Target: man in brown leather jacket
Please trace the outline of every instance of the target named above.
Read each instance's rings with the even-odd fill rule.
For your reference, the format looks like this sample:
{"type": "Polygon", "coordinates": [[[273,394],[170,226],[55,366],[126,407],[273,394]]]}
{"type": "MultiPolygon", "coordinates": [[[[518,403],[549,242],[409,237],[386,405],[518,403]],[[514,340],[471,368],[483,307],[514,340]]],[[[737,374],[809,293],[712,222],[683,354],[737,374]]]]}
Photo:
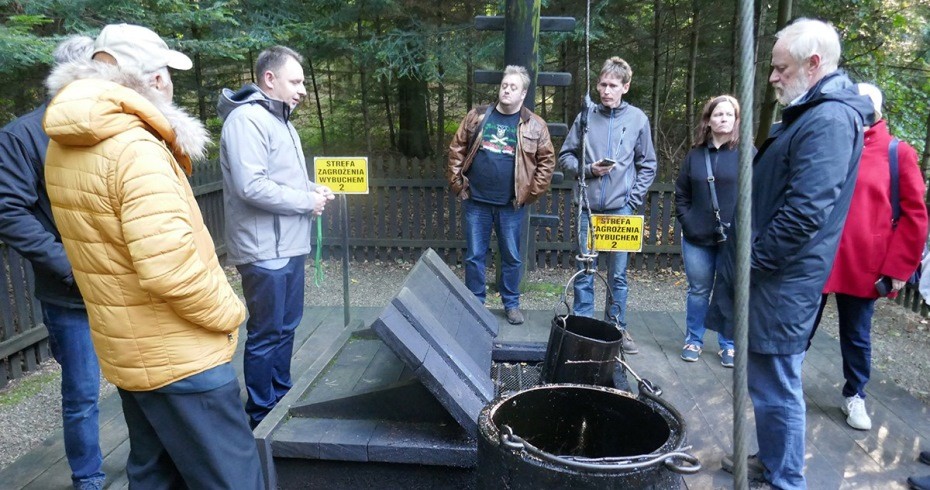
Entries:
{"type": "Polygon", "coordinates": [[[519,308],[519,288],[522,271],[521,231],[527,215],[525,205],[533,203],[548,189],[555,164],[555,153],[545,121],[523,106],[530,80],[525,67],[509,65],[504,71],[497,104],[473,109],[467,114],[450,144],[447,173],[451,189],[463,202],[463,217],[467,248],[465,260],[465,282],[470,291],[483,303],[485,299],[485,263],[492,229],[496,232],[501,256],[501,282],[499,289],[509,324],[520,324],[525,320],[519,308]]]}

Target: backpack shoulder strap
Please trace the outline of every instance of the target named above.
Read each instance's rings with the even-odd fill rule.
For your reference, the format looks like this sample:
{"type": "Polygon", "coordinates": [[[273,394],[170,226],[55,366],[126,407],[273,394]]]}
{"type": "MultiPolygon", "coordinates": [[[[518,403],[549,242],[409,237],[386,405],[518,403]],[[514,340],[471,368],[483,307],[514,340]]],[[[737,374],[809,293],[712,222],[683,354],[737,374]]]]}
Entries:
{"type": "Polygon", "coordinates": [[[892,138],[889,147],[890,190],[890,198],[892,209],[892,220],[893,226],[896,226],[901,214],[899,189],[900,183],[898,159],[898,146],[899,140],[896,138],[892,138]]]}
{"type": "Polygon", "coordinates": [[[467,147],[468,149],[466,154],[470,154],[473,147],[477,142],[478,137],[483,131],[483,127],[489,116],[493,110],[495,106],[494,104],[489,104],[483,116],[479,120],[474,132],[472,133],[471,138],[467,147]]]}

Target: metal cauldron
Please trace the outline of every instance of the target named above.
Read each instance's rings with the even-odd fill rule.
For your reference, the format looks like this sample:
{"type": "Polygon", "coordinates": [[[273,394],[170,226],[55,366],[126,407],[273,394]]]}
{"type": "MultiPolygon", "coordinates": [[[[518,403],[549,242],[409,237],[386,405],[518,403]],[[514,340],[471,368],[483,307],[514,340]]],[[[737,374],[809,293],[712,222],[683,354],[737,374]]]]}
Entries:
{"type": "Polygon", "coordinates": [[[673,407],[649,391],[649,386],[640,382],[640,396],[607,387],[566,384],[544,385],[522,391],[484,407],[479,418],[478,468],[480,488],[542,489],[547,488],[597,489],[616,488],[679,488],[682,474],[696,473],[701,467],[697,458],[687,453],[684,419],[673,407]]]}

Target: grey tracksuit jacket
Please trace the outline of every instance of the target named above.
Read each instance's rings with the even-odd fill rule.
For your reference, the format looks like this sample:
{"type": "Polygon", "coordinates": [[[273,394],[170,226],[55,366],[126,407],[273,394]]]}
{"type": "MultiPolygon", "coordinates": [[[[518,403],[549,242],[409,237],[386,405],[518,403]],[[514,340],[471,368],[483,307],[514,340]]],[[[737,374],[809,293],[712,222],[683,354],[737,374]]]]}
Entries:
{"type": "Polygon", "coordinates": [[[318,185],[310,181],[304,156],[296,130],[289,121],[290,107],[281,101],[268,98],[255,84],[248,84],[236,92],[224,88],[218,102],[218,113],[224,121],[220,145],[220,160],[223,176],[227,252],[229,265],[240,265],[268,259],[285,258],[307,254],[311,251],[312,210],[321,196],[314,191],[318,185]]]}
{"type": "Polygon", "coordinates": [[[588,187],[588,200],[593,211],[617,210],[628,204],[635,210],[641,205],[654,178],[657,163],[648,119],[643,111],[623,101],[619,107],[611,109],[601,105],[588,109],[588,136],[583,163],[579,163],[582,143],[581,114],[577,117],[559,152],[559,165],[567,177],[574,177],[583,167],[588,187]],[[591,164],[605,158],[610,158],[616,161],[615,169],[601,177],[594,177],[591,171],[591,164]]]}

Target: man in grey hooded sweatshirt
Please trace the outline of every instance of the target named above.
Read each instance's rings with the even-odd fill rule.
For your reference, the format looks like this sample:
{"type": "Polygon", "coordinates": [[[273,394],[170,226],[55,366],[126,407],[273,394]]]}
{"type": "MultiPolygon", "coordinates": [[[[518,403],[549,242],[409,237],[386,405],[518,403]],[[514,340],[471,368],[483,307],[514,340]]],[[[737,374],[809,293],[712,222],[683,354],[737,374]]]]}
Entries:
{"type": "MultiPolygon", "coordinates": [[[[591,211],[596,214],[631,215],[641,205],[654,178],[657,163],[648,118],[641,110],[622,100],[622,96],[630,90],[632,71],[628,63],[619,57],[612,57],[605,62],[599,77],[598,88],[601,104],[587,108],[576,119],[559,153],[559,164],[566,176],[578,175],[583,170],[587,185],[587,196],[591,211]],[[584,134],[583,121],[587,126],[587,140],[584,146],[585,154],[581,155],[584,134]]],[[[623,330],[622,348],[628,355],[639,352],[631,336],[626,330],[625,313],[628,290],[626,275],[628,252],[610,252],[609,257],[608,276],[613,303],[605,313],[607,319],[618,323],[623,330]]],[[[574,282],[574,315],[593,317],[594,306],[593,275],[584,274],[574,282]]],[[[579,241],[582,253],[587,253],[588,216],[582,212],[579,241]]],[[[579,270],[584,264],[578,263],[579,270]]]]}
{"type": "Polygon", "coordinates": [[[326,202],[334,197],[329,188],[310,182],[298,134],[289,119],[293,110],[306,94],[301,55],[288,48],[276,45],[259,54],[256,64],[257,84],[247,84],[235,93],[228,89],[223,89],[218,105],[218,113],[224,120],[220,145],[220,160],[223,176],[228,263],[237,266],[242,278],[243,291],[249,313],[244,358],[244,376],[248,394],[246,409],[254,429],[291,388],[290,363],[293,348],[294,332],[302,317],[306,255],[310,253],[312,216],[321,216],[326,202]]]}

